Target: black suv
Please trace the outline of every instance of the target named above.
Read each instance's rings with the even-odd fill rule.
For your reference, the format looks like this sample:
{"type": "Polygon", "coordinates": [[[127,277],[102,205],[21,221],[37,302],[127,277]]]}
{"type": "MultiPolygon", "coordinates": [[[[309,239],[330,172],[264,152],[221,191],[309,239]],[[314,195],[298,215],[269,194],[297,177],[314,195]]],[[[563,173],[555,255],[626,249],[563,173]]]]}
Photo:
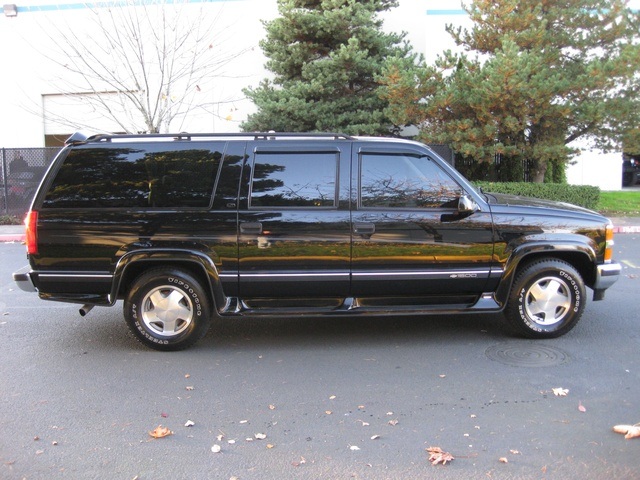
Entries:
{"type": "Polygon", "coordinates": [[[29,266],[13,275],[22,290],[36,291],[44,299],[85,304],[79,311],[85,315],[94,305],[111,305],[123,298],[126,323],[144,345],[160,350],[178,350],[190,346],[206,333],[213,314],[224,316],[261,315],[413,315],[503,311],[512,327],[529,338],[549,338],[564,334],[578,322],[586,303],[585,285],[593,289],[593,300],[599,300],[620,275],[620,265],[612,262],[613,228],[607,218],[572,205],[479,192],[424,144],[406,140],[354,137],[338,134],[253,134],[217,135],[73,135],[53,163],[36,194],[26,221],[29,266]]]}

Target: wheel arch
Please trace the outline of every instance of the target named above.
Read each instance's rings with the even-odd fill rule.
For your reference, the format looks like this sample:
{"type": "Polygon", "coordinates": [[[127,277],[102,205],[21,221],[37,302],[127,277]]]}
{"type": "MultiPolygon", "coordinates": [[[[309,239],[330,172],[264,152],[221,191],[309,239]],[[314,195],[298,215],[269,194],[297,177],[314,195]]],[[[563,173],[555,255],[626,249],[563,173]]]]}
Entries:
{"type": "Polygon", "coordinates": [[[576,269],[587,286],[592,286],[595,279],[596,252],[587,244],[576,242],[558,242],[552,244],[548,242],[534,242],[520,245],[514,249],[505,263],[502,277],[495,296],[499,304],[504,307],[507,302],[514,280],[519,269],[525,265],[540,259],[547,258],[563,260],[576,269]]]}
{"type": "Polygon", "coordinates": [[[161,250],[132,252],[121,257],[115,268],[113,285],[110,299],[113,304],[118,299],[124,298],[130,287],[137,277],[148,270],[160,267],[171,268],[178,268],[189,273],[200,281],[207,294],[213,310],[217,311],[226,305],[227,300],[224,294],[217,268],[210,257],[199,252],[179,250],[161,250]]]}

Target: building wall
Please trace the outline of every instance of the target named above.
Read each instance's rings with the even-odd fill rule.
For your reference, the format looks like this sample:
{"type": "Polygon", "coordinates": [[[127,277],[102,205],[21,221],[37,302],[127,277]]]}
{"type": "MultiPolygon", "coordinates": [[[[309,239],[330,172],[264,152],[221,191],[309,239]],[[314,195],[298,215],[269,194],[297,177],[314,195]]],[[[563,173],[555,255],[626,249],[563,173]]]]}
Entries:
{"type": "MultiPolygon", "coordinates": [[[[82,100],[74,104],[70,99],[59,96],[61,71],[50,59],[56,57],[55,31],[69,29],[82,36],[90,36],[92,10],[81,0],[6,0],[7,3],[16,1],[18,14],[14,17],[0,16],[0,43],[3,47],[3,72],[0,76],[0,147],[43,147],[45,135],[65,135],[75,129],[55,121],[47,112],[54,111],[70,119],[77,119],[78,126],[89,124],[96,130],[119,131],[118,126],[91,111],[82,100]]],[[[212,79],[209,85],[203,85],[202,103],[220,102],[214,115],[202,109],[194,111],[177,130],[196,132],[234,132],[239,130],[239,125],[255,107],[241,95],[242,88],[256,85],[269,74],[263,67],[265,60],[258,43],[264,36],[264,28],[261,21],[274,18],[277,14],[277,0],[184,0],[193,3],[189,8],[217,18],[216,23],[224,32],[224,42],[216,47],[246,52],[234,59],[225,69],[227,77],[212,79]]],[[[439,52],[456,46],[445,30],[446,23],[469,27],[471,23],[457,0],[400,0],[399,6],[383,16],[387,31],[404,31],[416,51],[421,53],[431,62],[439,52]]],[[[578,159],[581,174],[575,174],[577,167],[570,170],[569,180],[573,183],[591,182],[616,189],[614,177],[621,178],[611,157],[602,157],[609,167],[605,176],[598,173],[602,163],[598,154],[590,153],[585,161],[578,159]]],[[[640,0],[631,0],[635,7],[640,7],[640,0]]]]}

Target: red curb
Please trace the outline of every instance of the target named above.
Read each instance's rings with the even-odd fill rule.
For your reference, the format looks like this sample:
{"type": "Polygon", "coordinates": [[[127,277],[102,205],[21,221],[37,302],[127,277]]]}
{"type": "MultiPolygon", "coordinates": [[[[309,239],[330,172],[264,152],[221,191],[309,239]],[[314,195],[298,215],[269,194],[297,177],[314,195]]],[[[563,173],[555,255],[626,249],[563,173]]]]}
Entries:
{"type": "Polygon", "coordinates": [[[25,235],[23,234],[6,234],[4,235],[0,234],[0,243],[17,242],[24,242],[25,240],[25,235]]]}
{"type": "Polygon", "coordinates": [[[640,226],[618,226],[613,229],[614,233],[640,233],[640,226]]]}

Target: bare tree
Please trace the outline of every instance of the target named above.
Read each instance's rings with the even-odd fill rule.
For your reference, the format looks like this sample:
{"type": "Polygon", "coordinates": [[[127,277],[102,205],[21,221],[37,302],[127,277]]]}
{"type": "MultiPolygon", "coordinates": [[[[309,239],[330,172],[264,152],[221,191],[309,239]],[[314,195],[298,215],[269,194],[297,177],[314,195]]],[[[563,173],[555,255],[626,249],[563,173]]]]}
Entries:
{"type": "MultiPolygon", "coordinates": [[[[114,121],[126,133],[155,133],[181,129],[181,124],[189,113],[196,109],[204,109],[213,115],[216,103],[202,101],[199,94],[206,85],[211,86],[212,79],[225,76],[224,67],[244,52],[220,48],[225,30],[217,26],[218,16],[209,13],[201,7],[196,8],[187,1],[157,0],[151,3],[128,0],[90,7],[90,25],[55,29],[50,34],[50,39],[58,53],[48,57],[61,67],[63,73],[55,85],[64,96],[90,104],[94,110],[114,121]]],[[[65,123],[64,118],[55,118],[56,123],[65,123]]]]}

